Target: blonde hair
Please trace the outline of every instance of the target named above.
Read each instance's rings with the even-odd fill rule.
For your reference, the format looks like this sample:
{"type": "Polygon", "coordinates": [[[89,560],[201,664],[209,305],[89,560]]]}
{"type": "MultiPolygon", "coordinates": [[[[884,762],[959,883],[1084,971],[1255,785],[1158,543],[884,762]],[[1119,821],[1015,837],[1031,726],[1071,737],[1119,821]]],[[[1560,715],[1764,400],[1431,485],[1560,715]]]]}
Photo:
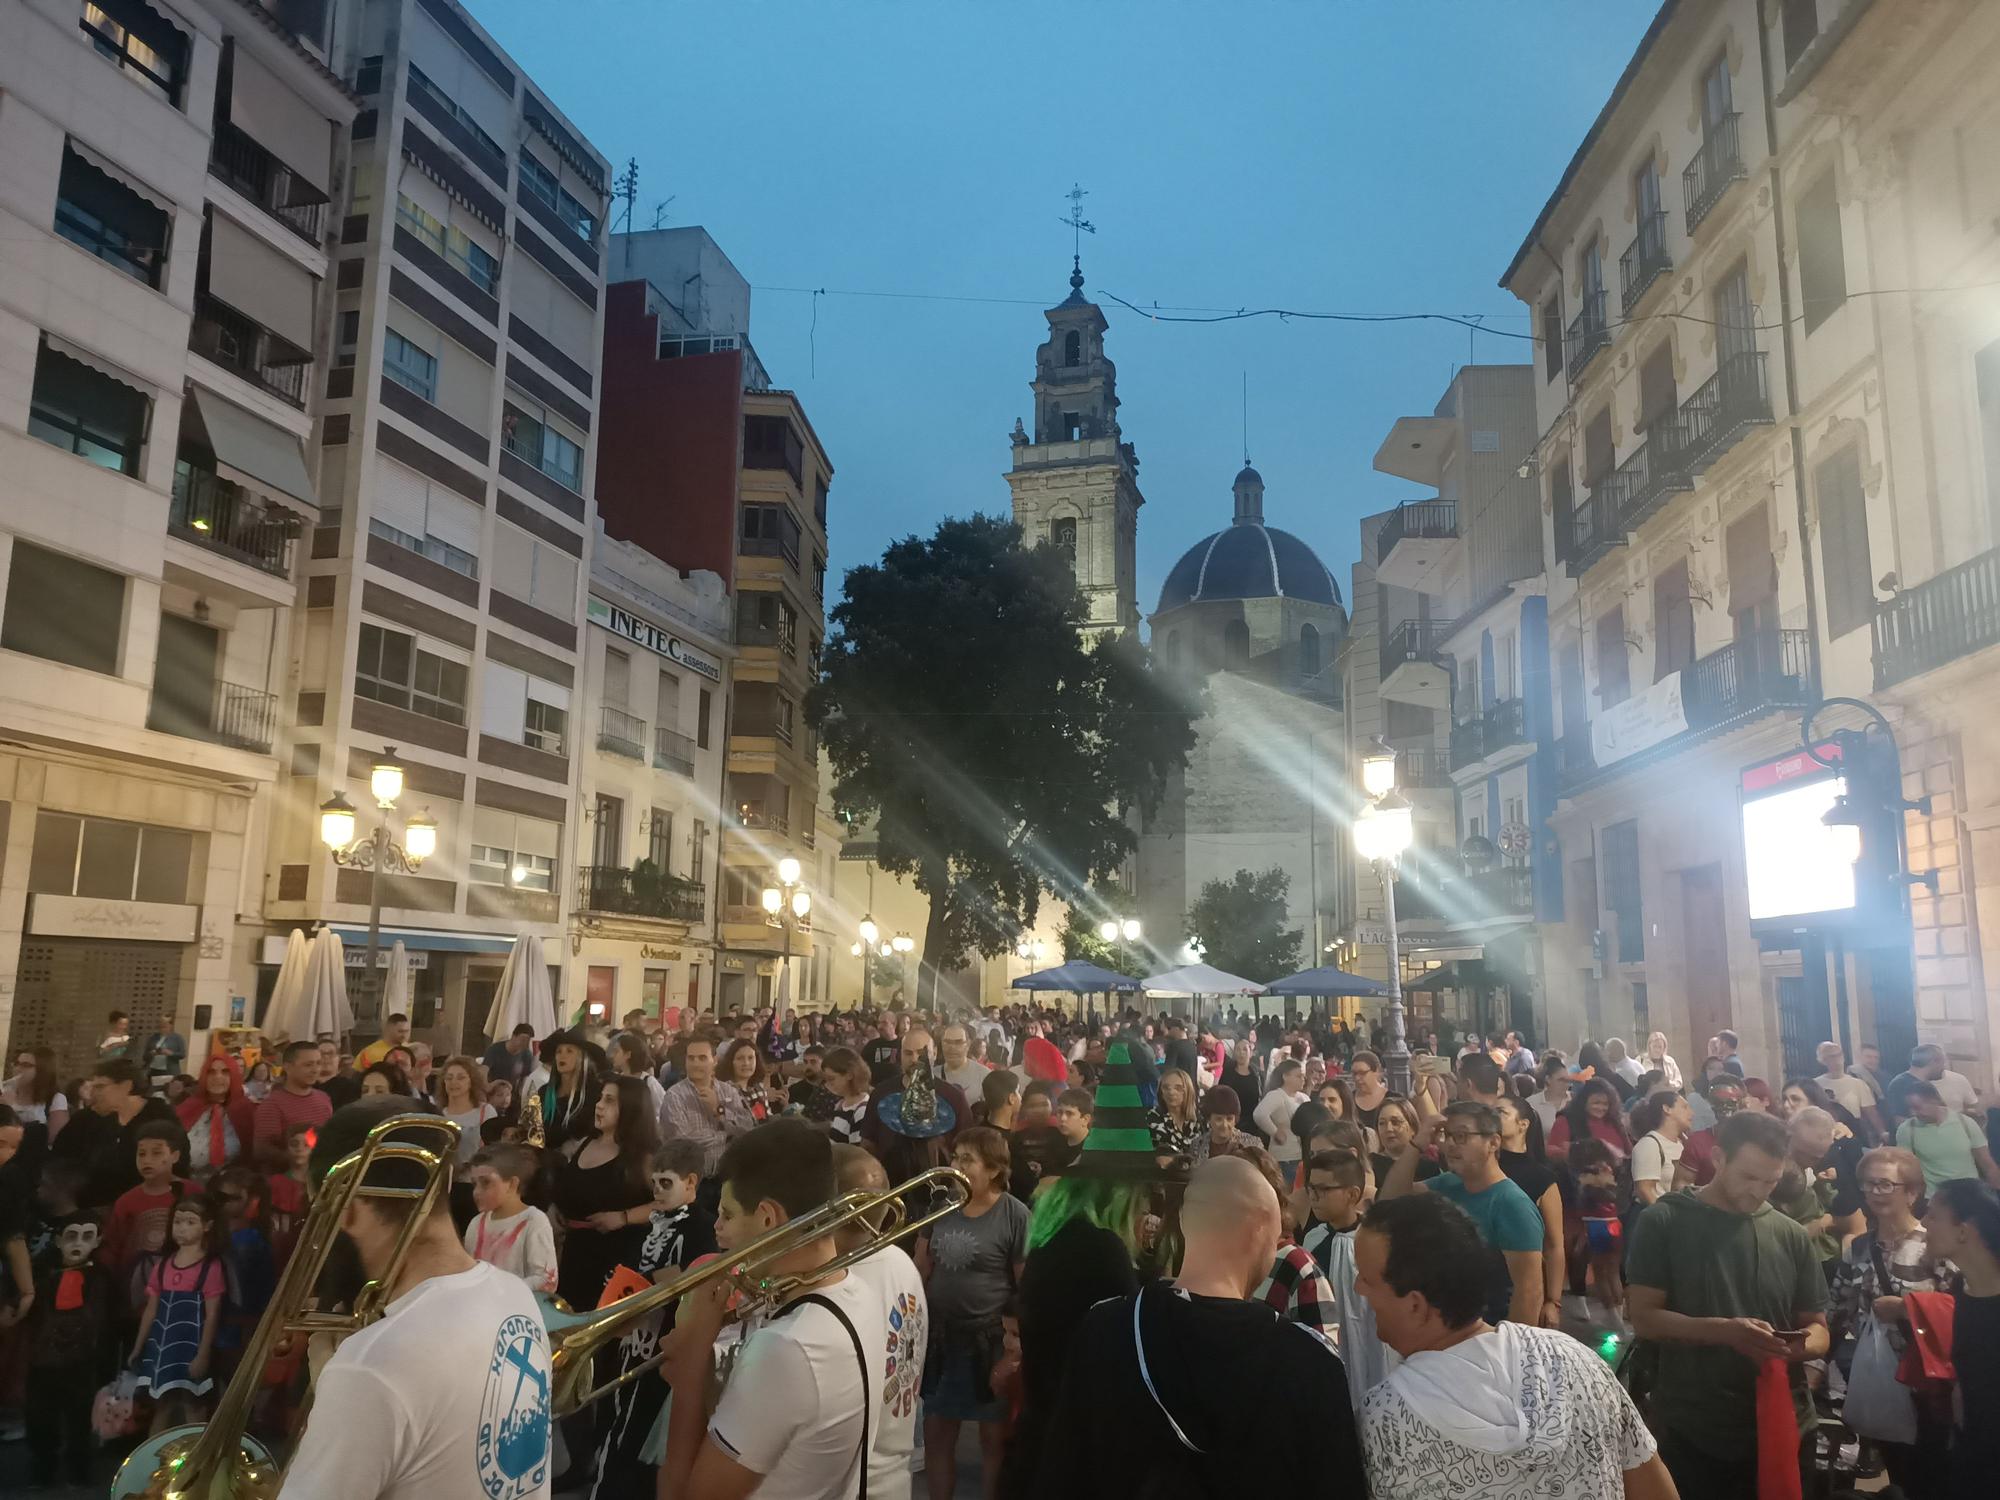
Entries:
{"type": "Polygon", "coordinates": [[[1159,1072],[1157,1095],[1162,1107],[1177,1124],[1188,1125],[1195,1124],[1198,1118],[1196,1104],[1196,1091],[1194,1083],[1185,1070],[1169,1067],[1159,1072]],[[1181,1096],[1182,1102],[1178,1108],[1170,1107],[1165,1104],[1166,1084],[1170,1079],[1177,1080],[1183,1085],[1181,1096]]]}
{"type": "Polygon", "coordinates": [[[1919,1197],[1924,1193],[1925,1180],[1921,1163],[1914,1153],[1904,1148],[1893,1146],[1881,1146],[1865,1151],[1858,1161],[1856,1171],[1858,1177],[1867,1172],[1871,1162],[1885,1162],[1894,1165],[1900,1183],[1919,1197]]]}

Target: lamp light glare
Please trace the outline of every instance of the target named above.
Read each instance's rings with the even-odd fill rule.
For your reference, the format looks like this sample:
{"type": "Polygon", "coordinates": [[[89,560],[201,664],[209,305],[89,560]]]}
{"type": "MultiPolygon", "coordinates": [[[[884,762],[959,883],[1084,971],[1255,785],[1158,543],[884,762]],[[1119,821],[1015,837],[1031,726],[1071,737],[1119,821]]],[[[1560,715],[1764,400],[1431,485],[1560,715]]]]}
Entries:
{"type": "Polygon", "coordinates": [[[862,942],[872,947],[879,939],[880,931],[871,915],[864,915],[857,929],[862,942]]]}
{"type": "Polygon", "coordinates": [[[329,849],[344,849],[353,841],[356,827],[355,810],[342,793],[338,792],[320,807],[320,836],[329,849]]]}
{"type": "Polygon", "coordinates": [[[785,857],[778,862],[778,878],[780,883],[787,886],[797,885],[801,877],[802,868],[799,860],[793,857],[785,857]]]}
{"type": "Polygon", "coordinates": [[[388,808],[394,806],[404,792],[405,778],[403,768],[392,759],[393,751],[393,746],[384,757],[372,766],[370,774],[370,790],[379,807],[388,808]]]}
{"type": "Polygon", "coordinates": [[[763,909],[768,913],[775,915],[780,912],[783,904],[783,893],[777,887],[767,887],[762,890],[761,899],[763,909]]]}
{"type": "Polygon", "coordinates": [[[436,852],[438,836],[438,824],[426,813],[409,819],[406,825],[404,843],[406,853],[412,861],[421,862],[429,858],[436,852]]]}

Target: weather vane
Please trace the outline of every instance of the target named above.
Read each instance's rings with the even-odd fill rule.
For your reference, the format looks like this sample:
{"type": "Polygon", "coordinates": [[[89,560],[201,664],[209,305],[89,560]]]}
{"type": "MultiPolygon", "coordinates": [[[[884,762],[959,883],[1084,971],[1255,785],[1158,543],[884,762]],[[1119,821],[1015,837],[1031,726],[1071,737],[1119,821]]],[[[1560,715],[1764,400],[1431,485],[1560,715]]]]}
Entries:
{"type": "Polygon", "coordinates": [[[1080,237],[1082,233],[1096,233],[1096,227],[1082,216],[1082,201],[1088,192],[1075,183],[1067,196],[1071,204],[1071,212],[1059,221],[1072,228],[1073,238],[1073,259],[1080,268],[1080,237]]]}

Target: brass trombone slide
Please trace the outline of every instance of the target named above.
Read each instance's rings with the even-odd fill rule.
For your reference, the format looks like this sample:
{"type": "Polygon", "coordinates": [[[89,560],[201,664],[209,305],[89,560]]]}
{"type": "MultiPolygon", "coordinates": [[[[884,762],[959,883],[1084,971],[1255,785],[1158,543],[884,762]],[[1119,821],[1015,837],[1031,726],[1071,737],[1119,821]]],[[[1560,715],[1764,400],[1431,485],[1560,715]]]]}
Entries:
{"type": "Polygon", "coordinates": [[[593,1358],[606,1344],[623,1337],[630,1327],[722,1276],[730,1280],[742,1296],[737,1319],[783,1302],[878,1251],[918,1232],[960,1207],[970,1195],[969,1181],[952,1167],[936,1167],[883,1191],[846,1193],[762,1235],[733,1256],[723,1257],[592,1313],[571,1313],[543,1304],[552,1351],[552,1414],[560,1419],[655,1369],[665,1357],[661,1353],[593,1388],[593,1358]],[[870,1239],[804,1276],[775,1274],[770,1268],[805,1245],[837,1232],[858,1220],[868,1225],[870,1239]],[[904,1200],[909,1193],[942,1190],[943,1200],[915,1219],[905,1219],[904,1200]]]}

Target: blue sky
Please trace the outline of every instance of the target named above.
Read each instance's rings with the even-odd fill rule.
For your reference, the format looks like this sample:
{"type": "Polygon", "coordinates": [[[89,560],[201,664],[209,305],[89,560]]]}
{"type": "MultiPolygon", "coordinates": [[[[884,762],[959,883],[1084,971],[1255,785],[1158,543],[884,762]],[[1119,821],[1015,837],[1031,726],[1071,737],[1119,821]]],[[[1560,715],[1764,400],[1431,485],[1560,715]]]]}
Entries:
{"type": "MultiPolygon", "coordinates": [[[[1005,513],[1009,429],[1023,415],[1043,308],[1066,296],[1071,235],[1060,223],[1072,179],[1086,187],[1088,291],[1187,307],[1483,314],[1494,328],[1526,332],[1525,310],[1495,284],[1652,17],[1642,0],[1307,0],[1266,4],[1192,0],[813,4],[782,0],[471,0],[475,14],[610,158],[640,160],[639,225],[671,194],[666,223],[705,225],[753,284],[752,338],[776,382],[797,390],[836,467],[830,518],[833,572],[876,557],[890,539],[975,510],[1005,513]],[[818,299],[777,288],[827,288],[818,299]]],[[[1141,456],[1140,609],[1150,612],[1172,561],[1230,515],[1229,483],[1242,459],[1242,378],[1249,379],[1249,449],[1267,483],[1267,518],[1316,547],[1346,592],[1360,518],[1416,491],[1371,469],[1372,454],[1397,415],[1431,410],[1457,364],[1527,359],[1523,342],[1430,323],[1370,327],[1266,319],[1206,326],[1153,323],[1107,302],[1124,431],[1141,456]]]]}

